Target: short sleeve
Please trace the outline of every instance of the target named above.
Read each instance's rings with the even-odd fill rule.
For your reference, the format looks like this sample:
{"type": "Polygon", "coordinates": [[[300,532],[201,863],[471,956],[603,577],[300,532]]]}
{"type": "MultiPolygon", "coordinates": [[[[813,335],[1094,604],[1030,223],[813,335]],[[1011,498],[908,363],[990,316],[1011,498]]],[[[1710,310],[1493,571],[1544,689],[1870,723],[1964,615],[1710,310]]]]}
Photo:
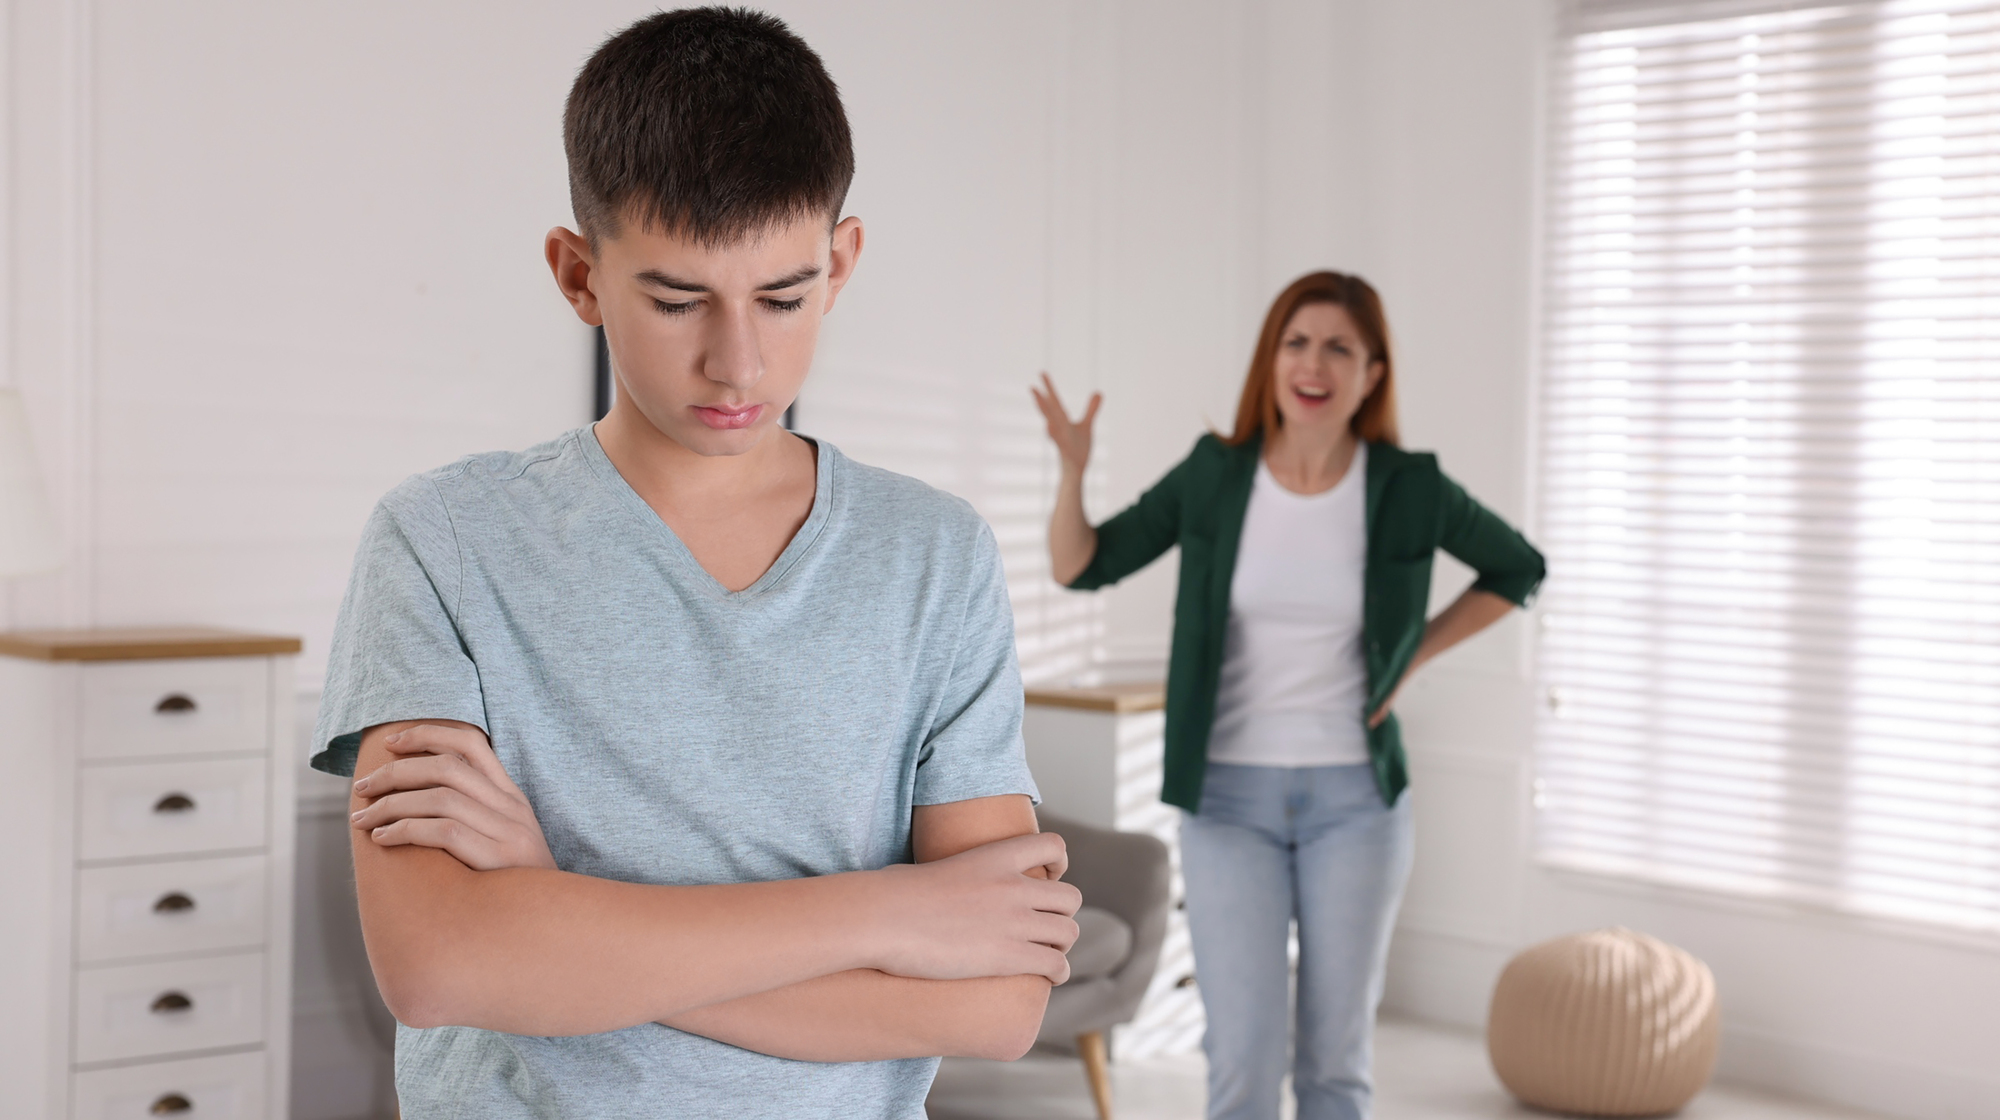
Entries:
{"type": "Polygon", "coordinates": [[[459,553],[448,510],[435,482],[422,475],[406,481],[381,500],[366,524],[331,642],[328,672],[309,760],[316,770],[352,776],[363,731],[379,724],[410,719],[449,719],[487,726],[478,675],[455,621],[460,575],[459,553]]]}
{"type": "Polygon", "coordinates": [[[1013,616],[997,545],[989,527],[980,521],[973,555],[968,563],[969,589],[942,699],[919,754],[912,804],[932,805],[1007,794],[1025,794],[1039,804],[1039,794],[1027,765],[1022,735],[1023,691],[1016,654],[1013,616]]]}

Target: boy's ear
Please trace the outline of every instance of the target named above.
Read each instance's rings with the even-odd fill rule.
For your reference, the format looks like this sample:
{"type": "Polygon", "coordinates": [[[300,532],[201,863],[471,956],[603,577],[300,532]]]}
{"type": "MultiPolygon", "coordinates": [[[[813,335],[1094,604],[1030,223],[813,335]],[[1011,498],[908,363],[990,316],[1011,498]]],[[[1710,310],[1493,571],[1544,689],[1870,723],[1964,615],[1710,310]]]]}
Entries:
{"type": "Polygon", "coordinates": [[[865,234],[862,222],[858,217],[849,216],[835,226],[831,236],[831,247],[828,271],[828,296],[822,314],[831,311],[840,292],[854,271],[865,241],[865,234]]]}
{"type": "Polygon", "coordinates": [[[603,326],[603,318],[596,295],[590,285],[595,266],[595,254],[586,238],[564,227],[557,226],[549,232],[545,240],[545,255],[558,286],[581,320],[590,326],[603,326]]]}

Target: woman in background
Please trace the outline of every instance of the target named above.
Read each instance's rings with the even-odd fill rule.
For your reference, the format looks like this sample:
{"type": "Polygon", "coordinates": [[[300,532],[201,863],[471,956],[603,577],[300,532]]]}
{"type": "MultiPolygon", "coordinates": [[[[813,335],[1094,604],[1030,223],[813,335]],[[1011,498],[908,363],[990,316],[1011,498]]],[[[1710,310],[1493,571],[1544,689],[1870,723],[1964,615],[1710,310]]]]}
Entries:
{"type": "Polygon", "coordinates": [[[1414,851],[1405,755],[1392,705],[1409,672],[1526,603],[1545,573],[1539,552],[1441,472],[1434,456],[1398,448],[1390,339],[1378,294],[1360,277],[1323,271],[1297,279],[1272,304],[1259,337],[1230,435],[1204,434],[1186,458],[1127,509],[1093,529],[1083,513],[1082,488],[1100,396],[1072,423],[1047,376],[1035,396],[1063,460],[1049,540],[1054,577],[1083,591],[1114,584],[1179,545],[1179,586],[1168,680],[1164,800],[1182,808],[1181,854],[1197,974],[1208,1016],[1209,1116],[1214,1120],[1276,1120],[1289,1040],[1287,935],[1295,919],[1299,944],[1294,1081],[1298,1120],[1359,1120],[1370,1113],[1372,1030],[1391,931],[1414,851]],[[1440,547],[1473,568],[1478,579],[1435,619],[1425,621],[1433,556],[1440,547]]]}

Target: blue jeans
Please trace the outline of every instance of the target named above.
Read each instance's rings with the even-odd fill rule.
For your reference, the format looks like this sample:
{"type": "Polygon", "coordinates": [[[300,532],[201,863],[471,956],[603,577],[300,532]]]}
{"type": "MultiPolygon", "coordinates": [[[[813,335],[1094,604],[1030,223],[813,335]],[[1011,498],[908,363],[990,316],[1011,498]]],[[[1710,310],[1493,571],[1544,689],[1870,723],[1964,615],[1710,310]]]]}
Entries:
{"type": "Polygon", "coordinates": [[[1382,803],[1368,765],[1286,768],[1211,764],[1206,769],[1199,814],[1182,816],[1181,848],[1197,980],[1207,1013],[1208,1109],[1209,1120],[1277,1120],[1290,1032],[1287,947],[1290,925],[1296,919],[1299,945],[1295,1053],[1291,1061],[1298,1120],[1364,1120],[1370,1113],[1372,1037],[1390,937],[1413,857],[1413,822],[1407,793],[1393,810],[1382,803]]]}

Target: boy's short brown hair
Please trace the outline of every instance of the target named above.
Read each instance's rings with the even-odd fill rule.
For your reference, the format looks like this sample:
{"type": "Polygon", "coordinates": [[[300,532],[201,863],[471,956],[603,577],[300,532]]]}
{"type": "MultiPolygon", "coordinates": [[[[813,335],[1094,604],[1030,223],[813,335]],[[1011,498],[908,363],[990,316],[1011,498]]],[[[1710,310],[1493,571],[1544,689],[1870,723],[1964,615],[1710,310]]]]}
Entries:
{"type": "Polygon", "coordinates": [[[590,57],[572,87],[565,111],[564,136],[574,216],[591,243],[618,235],[624,220],[710,245],[726,244],[766,227],[824,213],[830,227],[837,218],[855,169],[851,134],[836,86],[816,53],[776,17],[742,8],[704,7],[658,13],[617,32],[590,57]]]}

